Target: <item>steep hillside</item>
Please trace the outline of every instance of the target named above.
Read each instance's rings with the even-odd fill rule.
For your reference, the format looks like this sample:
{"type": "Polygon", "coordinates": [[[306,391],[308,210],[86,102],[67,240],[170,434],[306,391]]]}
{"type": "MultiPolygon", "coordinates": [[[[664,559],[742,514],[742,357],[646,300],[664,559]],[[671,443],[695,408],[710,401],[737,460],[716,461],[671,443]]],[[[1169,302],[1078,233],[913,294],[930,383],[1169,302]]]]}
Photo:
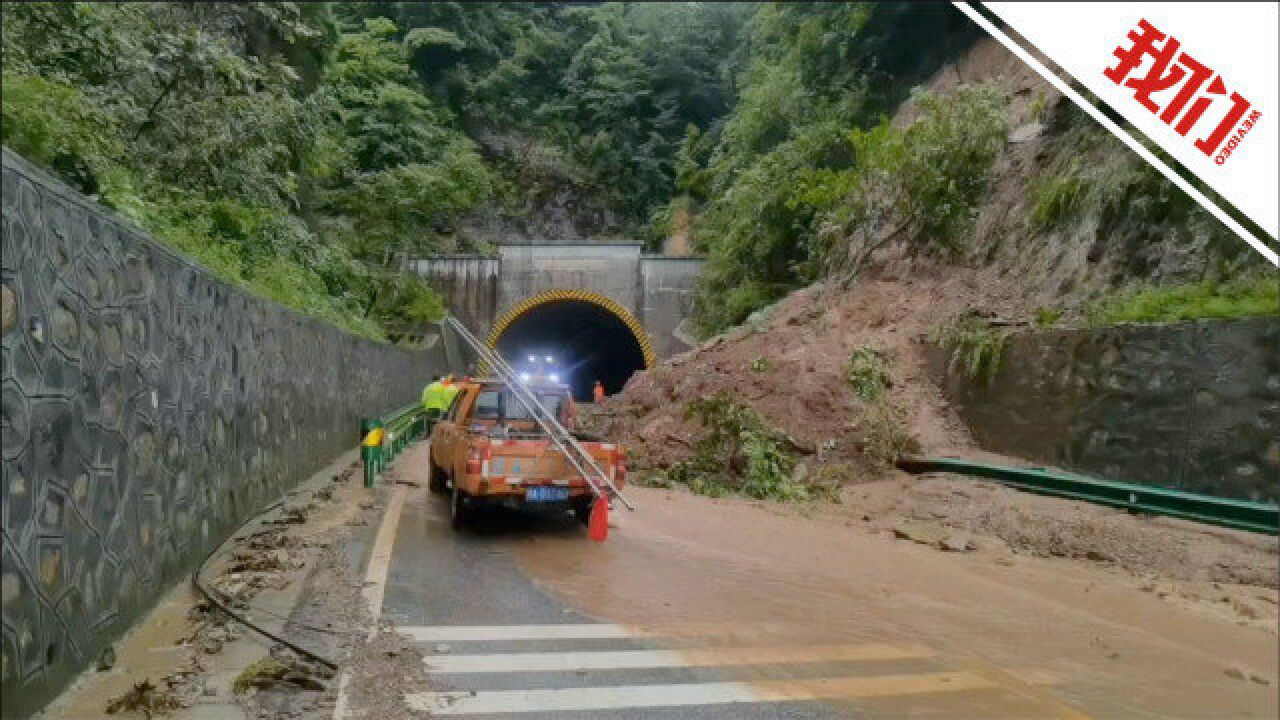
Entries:
{"type": "Polygon", "coordinates": [[[1261,271],[1263,260],[1189,199],[992,40],[974,38],[972,25],[949,6],[915,9],[881,5],[771,6],[759,9],[750,19],[750,56],[744,63],[738,103],[718,130],[686,141],[673,208],[692,209],[694,242],[711,260],[697,308],[703,332],[709,335],[740,323],[752,312],[813,281],[849,286],[867,272],[923,258],[986,269],[995,296],[1024,299],[1017,320],[1044,308],[1041,317],[1084,315],[1089,304],[1135,282],[1160,285],[1217,281],[1243,271],[1261,271]],[[902,64],[915,47],[927,61],[902,64]]]}
{"type": "MultiPolygon", "coordinates": [[[[705,332],[723,330],[699,347],[637,377],[601,413],[602,426],[621,435],[652,482],[682,484],[710,494],[732,491],[776,499],[841,494],[841,487],[897,475],[891,461],[901,452],[981,454],[926,374],[925,343],[931,337],[965,345],[979,366],[996,337],[987,324],[1036,326],[1280,313],[1275,277],[1264,261],[995,42],[981,39],[938,70],[893,113],[869,129],[846,132],[851,151],[842,168],[791,168],[792,184],[771,183],[769,192],[793,194],[775,205],[777,212],[809,212],[791,216],[785,232],[769,235],[754,216],[711,237],[727,208],[739,207],[754,168],[779,169],[766,156],[791,153],[783,146],[747,162],[719,197],[709,191],[700,201],[695,234],[714,259],[698,305],[705,332]],[[752,237],[797,258],[782,274],[752,237]]],[[[715,177],[723,154],[703,171],[715,177]]]]}
{"type": "Polygon", "coordinates": [[[1258,262],[1217,223],[1058,97],[950,5],[912,3],[8,3],[4,5],[4,143],[241,286],[363,334],[382,338],[440,316],[441,298],[418,278],[400,271],[404,256],[536,239],[579,241],[630,239],[710,256],[695,312],[705,336],[735,326],[751,313],[814,281],[848,287],[865,271],[923,258],[985,269],[1002,298],[1026,298],[1018,316],[1076,317],[1102,301],[1106,317],[1143,316],[1177,304],[1182,314],[1255,310],[1272,296],[1255,284],[1232,288],[1225,302],[1215,281],[1258,262]],[[1146,283],[1199,283],[1174,295],[1142,287],[1140,301],[1105,299],[1137,278],[1146,283]]]}

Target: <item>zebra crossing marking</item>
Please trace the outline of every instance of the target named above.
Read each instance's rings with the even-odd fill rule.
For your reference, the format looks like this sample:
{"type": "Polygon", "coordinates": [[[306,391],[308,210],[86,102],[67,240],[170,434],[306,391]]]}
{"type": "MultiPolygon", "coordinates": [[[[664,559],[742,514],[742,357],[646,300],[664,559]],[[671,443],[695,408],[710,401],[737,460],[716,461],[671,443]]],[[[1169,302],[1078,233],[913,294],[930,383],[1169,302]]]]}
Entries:
{"type": "Polygon", "coordinates": [[[695,667],[783,664],[877,660],[901,660],[931,657],[931,653],[921,649],[878,644],[856,644],[852,645],[809,645],[701,648],[682,650],[631,650],[497,653],[428,656],[423,659],[429,671],[439,673],[502,673],[695,667]]]}
{"type": "MultiPolygon", "coordinates": [[[[1054,684],[1062,679],[1047,671],[1029,669],[1007,678],[978,668],[963,667],[912,674],[857,675],[767,680],[537,688],[510,690],[460,690],[405,693],[408,707],[438,715],[512,714],[538,712],[604,711],[625,709],[867,699],[980,690],[1035,690],[1024,686],[1054,684]]],[[[921,646],[874,643],[851,644],[716,646],[680,649],[638,649],[541,652],[527,651],[427,655],[423,661],[428,672],[439,675],[564,673],[591,670],[636,670],[787,665],[865,661],[897,661],[936,658],[937,654],[921,646]]],[[[651,630],[606,623],[450,626],[403,626],[396,630],[417,643],[619,639],[652,638],[651,630]]],[[[1085,718],[1055,699],[1044,708],[1054,717],[1085,718]]],[[[1041,702],[1052,698],[1035,691],[1041,702]]]]}
{"type": "Polygon", "coordinates": [[[995,683],[974,673],[960,671],[925,674],[870,677],[844,677],[747,683],[722,682],[490,691],[428,692],[406,694],[406,702],[413,709],[440,715],[507,714],[538,712],[558,712],[798,701],[845,698],[851,699],[996,688],[995,683]]]}
{"type": "Polygon", "coordinates": [[[634,633],[624,626],[613,624],[544,624],[536,625],[452,626],[399,626],[396,631],[416,642],[459,642],[515,640],[590,639],[624,639],[634,637],[634,633]]]}

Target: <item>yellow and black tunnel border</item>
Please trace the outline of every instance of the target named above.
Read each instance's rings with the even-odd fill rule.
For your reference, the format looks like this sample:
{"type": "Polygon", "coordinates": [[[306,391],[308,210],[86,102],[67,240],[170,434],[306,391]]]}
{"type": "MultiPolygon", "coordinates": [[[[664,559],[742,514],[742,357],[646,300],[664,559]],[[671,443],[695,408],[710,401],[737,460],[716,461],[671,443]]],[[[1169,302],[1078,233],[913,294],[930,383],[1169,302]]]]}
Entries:
{"type": "MultiPolygon", "coordinates": [[[[497,344],[504,333],[516,320],[536,307],[548,304],[565,301],[580,301],[593,304],[609,312],[621,320],[628,328],[640,346],[643,356],[646,370],[657,365],[657,359],[648,336],[638,319],[626,308],[610,298],[590,290],[553,289],[538,293],[527,298],[508,309],[494,324],[487,338],[486,344],[492,351],[497,352],[497,344]]],[[[479,371],[483,374],[488,372],[487,365],[482,365],[479,371]]]]}

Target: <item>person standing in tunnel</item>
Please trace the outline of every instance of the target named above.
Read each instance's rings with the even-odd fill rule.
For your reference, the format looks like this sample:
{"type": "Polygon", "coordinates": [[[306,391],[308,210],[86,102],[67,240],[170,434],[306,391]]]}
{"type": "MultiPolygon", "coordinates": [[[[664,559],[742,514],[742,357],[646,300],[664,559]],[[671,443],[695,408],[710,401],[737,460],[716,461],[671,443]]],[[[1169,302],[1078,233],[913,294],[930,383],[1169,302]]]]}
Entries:
{"type": "Polygon", "coordinates": [[[593,403],[598,404],[604,400],[605,392],[601,381],[596,380],[593,389],[593,403]]]}

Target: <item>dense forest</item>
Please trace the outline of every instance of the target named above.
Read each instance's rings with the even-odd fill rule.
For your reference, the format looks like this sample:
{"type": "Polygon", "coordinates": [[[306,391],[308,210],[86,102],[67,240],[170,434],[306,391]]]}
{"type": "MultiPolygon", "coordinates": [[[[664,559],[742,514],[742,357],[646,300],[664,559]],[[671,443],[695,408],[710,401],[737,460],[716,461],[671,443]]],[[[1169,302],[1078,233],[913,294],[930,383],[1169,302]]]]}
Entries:
{"type": "MultiPolygon", "coordinates": [[[[979,38],[978,30],[950,7],[901,4],[543,3],[6,3],[3,7],[3,139],[5,145],[42,165],[228,280],[369,337],[383,338],[441,315],[440,297],[420,280],[399,270],[406,256],[438,250],[477,250],[543,222],[548,207],[562,207],[574,225],[543,230],[640,239],[655,251],[674,240],[711,258],[696,309],[703,333],[720,331],[802,284],[824,279],[849,283],[885,244],[904,244],[914,253],[959,259],[984,251],[970,236],[1016,115],[1008,89],[980,81],[938,95],[918,88],[979,38]],[[906,105],[913,109],[910,124],[892,119],[906,105]]],[[[1053,158],[1044,161],[1054,174],[1032,177],[1022,225],[1001,232],[1053,232],[1072,216],[1089,216],[1094,237],[1117,231],[1132,248],[1174,231],[1192,247],[1227,246],[1234,240],[1154,174],[1133,163],[1109,168],[1107,175],[1053,158]]],[[[1115,151],[1068,109],[1053,112],[1044,104],[1018,107],[1074,141],[1058,155],[1115,151]]],[[[1222,251],[1215,266],[1169,273],[1168,280],[1210,282],[1248,259],[1222,251]]],[[[1152,269],[1125,256],[1132,276],[1152,269]]]]}

